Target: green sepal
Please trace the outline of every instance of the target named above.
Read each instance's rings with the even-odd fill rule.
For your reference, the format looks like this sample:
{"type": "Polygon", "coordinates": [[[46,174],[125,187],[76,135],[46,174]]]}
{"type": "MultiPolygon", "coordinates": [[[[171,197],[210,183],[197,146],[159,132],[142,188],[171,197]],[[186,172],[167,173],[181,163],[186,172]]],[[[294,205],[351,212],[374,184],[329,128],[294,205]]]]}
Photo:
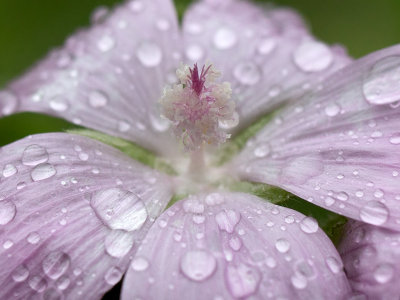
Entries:
{"type": "Polygon", "coordinates": [[[130,157],[142,163],[143,164],[155,169],[161,171],[170,175],[177,175],[176,171],[168,164],[162,160],[157,156],[153,153],[146,149],[141,147],[134,143],[121,138],[111,136],[94,130],[86,129],[72,129],[67,131],[67,133],[79,135],[87,137],[101,142],[116,148],[130,157]]]}

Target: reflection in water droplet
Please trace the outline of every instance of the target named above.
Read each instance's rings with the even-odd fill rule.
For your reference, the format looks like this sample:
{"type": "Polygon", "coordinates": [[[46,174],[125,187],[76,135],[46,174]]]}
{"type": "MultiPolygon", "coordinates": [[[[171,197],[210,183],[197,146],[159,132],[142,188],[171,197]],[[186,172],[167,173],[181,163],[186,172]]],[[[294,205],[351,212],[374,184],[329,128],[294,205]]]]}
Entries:
{"type": "Polygon", "coordinates": [[[98,108],[106,106],[108,102],[108,97],[104,92],[95,90],[95,91],[90,92],[88,96],[89,102],[90,105],[95,108],[98,108]]]}
{"type": "Polygon", "coordinates": [[[17,169],[14,165],[10,164],[6,164],[3,169],[3,172],[2,173],[5,178],[10,177],[16,174],[17,173],[17,169]]]}
{"type": "Polygon", "coordinates": [[[0,225],[5,225],[9,223],[15,218],[16,212],[16,207],[14,203],[8,200],[2,200],[4,201],[0,201],[0,225]]]}
{"type": "Polygon", "coordinates": [[[135,257],[132,261],[131,265],[132,269],[138,272],[144,271],[145,270],[149,267],[149,263],[148,260],[143,257],[135,257]]]}
{"type": "Polygon", "coordinates": [[[114,267],[110,269],[109,269],[105,275],[105,277],[104,278],[107,283],[111,285],[115,285],[118,281],[119,282],[122,277],[123,273],[122,272],[119,268],[115,267],[114,267]]]}
{"type": "Polygon", "coordinates": [[[229,233],[232,233],[239,222],[240,218],[240,213],[237,212],[233,210],[225,210],[227,211],[222,211],[217,214],[216,213],[215,219],[218,225],[219,229],[225,231],[229,233]]]}
{"type": "Polygon", "coordinates": [[[29,275],[29,271],[26,265],[22,264],[17,267],[16,267],[12,273],[12,277],[15,282],[21,282],[25,281],[28,277],[29,275]]]}
{"type": "Polygon", "coordinates": [[[131,249],[134,243],[134,237],[132,233],[127,232],[123,230],[112,230],[106,237],[105,241],[105,245],[106,251],[110,256],[119,258],[125,256],[131,249]]]}
{"type": "Polygon", "coordinates": [[[180,265],[181,270],[186,277],[194,281],[202,281],[206,279],[211,276],[214,272],[216,268],[217,264],[215,257],[210,253],[203,250],[197,250],[193,251],[189,251],[181,258],[180,265]]]}
{"type": "Polygon", "coordinates": [[[283,238],[276,240],[275,246],[278,251],[282,253],[284,253],[288,252],[290,248],[290,244],[289,241],[283,238]]]}
{"type": "Polygon", "coordinates": [[[318,231],[319,227],[317,221],[311,217],[305,217],[300,223],[300,227],[303,232],[308,233],[314,233],[318,231]]]}

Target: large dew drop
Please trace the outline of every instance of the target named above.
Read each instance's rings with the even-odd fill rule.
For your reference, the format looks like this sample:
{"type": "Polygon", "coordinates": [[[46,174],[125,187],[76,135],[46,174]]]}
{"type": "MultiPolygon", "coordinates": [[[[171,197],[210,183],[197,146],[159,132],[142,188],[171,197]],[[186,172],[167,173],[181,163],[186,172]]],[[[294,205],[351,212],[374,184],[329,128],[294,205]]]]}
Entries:
{"type": "Polygon", "coordinates": [[[41,163],[47,162],[49,158],[49,156],[47,150],[43,147],[39,145],[34,144],[27,147],[25,149],[22,156],[22,162],[24,165],[31,166],[35,166],[41,163]]]}
{"type": "Polygon", "coordinates": [[[379,60],[372,66],[364,78],[363,85],[363,91],[365,98],[369,103],[377,105],[393,103],[394,102],[400,100],[400,56],[389,56],[391,57],[386,57],[379,60]]]}
{"type": "Polygon", "coordinates": [[[97,192],[92,197],[90,203],[99,219],[111,229],[119,229],[129,231],[140,229],[147,219],[148,216],[146,208],[143,202],[136,195],[131,192],[117,188],[112,188],[97,192]]]}
{"type": "Polygon", "coordinates": [[[374,225],[380,225],[384,224],[387,220],[389,215],[389,210],[383,203],[376,201],[373,200],[368,202],[365,206],[361,208],[360,212],[360,216],[361,220],[367,223],[374,225]]]}
{"type": "Polygon", "coordinates": [[[181,270],[185,276],[191,280],[196,281],[202,281],[206,279],[211,276],[214,272],[216,268],[217,264],[215,257],[210,253],[206,251],[202,250],[197,250],[193,251],[189,251],[181,258],[180,265],[181,270]]]}
{"type": "Polygon", "coordinates": [[[42,267],[45,274],[49,277],[54,280],[57,279],[66,272],[70,265],[70,257],[65,253],[61,251],[53,251],[48,254],[44,259],[42,263],[42,267]]]}
{"type": "Polygon", "coordinates": [[[107,236],[105,240],[105,245],[106,251],[110,256],[119,258],[125,256],[131,249],[134,243],[134,236],[132,233],[121,230],[112,230],[107,236]]]}
{"type": "Polygon", "coordinates": [[[160,64],[162,59],[162,52],[159,46],[156,44],[152,42],[148,42],[141,44],[138,48],[136,53],[137,57],[142,64],[147,67],[154,67],[160,64]]]}
{"type": "Polygon", "coordinates": [[[0,201],[0,225],[5,225],[9,223],[15,218],[16,212],[16,207],[14,203],[10,201],[6,200],[2,200],[4,201],[0,201]]]}
{"type": "Polygon", "coordinates": [[[38,165],[32,170],[31,175],[31,177],[33,181],[39,181],[47,179],[55,175],[56,174],[56,170],[53,165],[52,165],[48,163],[43,163],[38,165]]]}
{"type": "Polygon", "coordinates": [[[296,50],[293,55],[294,61],[297,66],[304,72],[314,72],[321,71],[327,68],[331,64],[333,60],[333,56],[330,50],[327,46],[322,43],[315,41],[306,41],[301,44],[296,50]]]}

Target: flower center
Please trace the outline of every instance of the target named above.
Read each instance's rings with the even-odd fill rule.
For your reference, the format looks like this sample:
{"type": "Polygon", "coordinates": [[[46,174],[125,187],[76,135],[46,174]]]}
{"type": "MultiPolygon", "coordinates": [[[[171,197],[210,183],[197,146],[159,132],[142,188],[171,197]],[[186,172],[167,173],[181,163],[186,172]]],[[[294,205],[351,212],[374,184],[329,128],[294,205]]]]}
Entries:
{"type": "Polygon", "coordinates": [[[164,90],[163,96],[160,100],[162,115],[172,122],[175,135],[183,144],[186,150],[195,151],[202,148],[204,144],[218,145],[224,143],[230,136],[225,130],[228,124],[237,125],[237,114],[235,111],[235,103],[230,99],[232,92],[230,85],[227,81],[221,83],[216,81],[222,74],[210,64],[206,64],[200,70],[196,64],[191,68],[186,65],[182,64],[176,72],[179,83],[172,86],[167,86],[164,90]]]}

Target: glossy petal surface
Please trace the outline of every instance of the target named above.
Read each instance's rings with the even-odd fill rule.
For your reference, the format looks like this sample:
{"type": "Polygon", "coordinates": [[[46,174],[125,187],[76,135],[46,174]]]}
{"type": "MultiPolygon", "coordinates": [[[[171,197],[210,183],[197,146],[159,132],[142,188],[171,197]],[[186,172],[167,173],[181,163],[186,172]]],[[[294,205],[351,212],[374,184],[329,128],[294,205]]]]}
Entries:
{"type": "Polygon", "coordinates": [[[390,228],[399,228],[400,214],[399,200],[400,196],[399,174],[400,170],[400,148],[399,111],[400,90],[393,83],[400,74],[400,46],[395,46],[369,55],[357,61],[334,74],[323,83],[319,92],[306,96],[279,114],[249,142],[234,163],[240,177],[244,179],[276,185],[327,209],[364,222],[390,228]]]}
{"type": "Polygon", "coordinates": [[[236,98],[240,122],[238,128],[243,128],[262,115],[288,100],[295,100],[310,90],[315,89],[319,82],[329,74],[347,64],[350,60],[341,47],[330,47],[314,39],[309,32],[299,16],[291,10],[257,6],[245,1],[227,0],[197,2],[185,15],[183,27],[185,48],[185,58],[190,62],[209,61],[222,71],[223,79],[231,83],[233,88],[233,97],[236,98]]]}
{"type": "Polygon", "coordinates": [[[168,122],[161,119],[157,104],[165,84],[170,80],[174,80],[174,73],[180,59],[180,39],[175,11],[170,0],[141,1],[141,0],[127,2],[113,10],[108,17],[94,17],[94,25],[88,30],[82,30],[68,39],[63,48],[53,51],[26,74],[10,84],[7,90],[0,94],[0,101],[6,104],[1,106],[0,116],[17,111],[32,111],[43,112],[63,118],[75,123],[127,139],[160,153],[170,151],[174,146],[168,132],[168,122]]]}
{"type": "Polygon", "coordinates": [[[351,222],[347,226],[343,239],[339,247],[339,251],[343,259],[345,269],[351,286],[354,291],[364,294],[369,299],[396,299],[400,294],[400,288],[399,284],[400,278],[400,233],[398,232],[358,222],[351,222]]]}
{"type": "Polygon", "coordinates": [[[207,195],[192,196],[174,205],[161,215],[149,232],[133,260],[123,283],[122,299],[235,299],[239,298],[262,299],[273,298],[296,299],[340,299],[349,292],[349,286],[341,267],[341,260],[333,245],[314,220],[292,210],[270,204],[254,196],[236,193],[215,193],[207,195]]]}
{"type": "Polygon", "coordinates": [[[117,150],[95,141],[78,136],[59,133],[31,136],[0,149],[0,260],[0,264],[3,268],[0,274],[0,299],[39,299],[99,299],[101,295],[119,281],[129,264],[129,256],[135,252],[139,243],[154,220],[165,207],[171,197],[171,189],[168,178],[130,159],[117,150]]]}

